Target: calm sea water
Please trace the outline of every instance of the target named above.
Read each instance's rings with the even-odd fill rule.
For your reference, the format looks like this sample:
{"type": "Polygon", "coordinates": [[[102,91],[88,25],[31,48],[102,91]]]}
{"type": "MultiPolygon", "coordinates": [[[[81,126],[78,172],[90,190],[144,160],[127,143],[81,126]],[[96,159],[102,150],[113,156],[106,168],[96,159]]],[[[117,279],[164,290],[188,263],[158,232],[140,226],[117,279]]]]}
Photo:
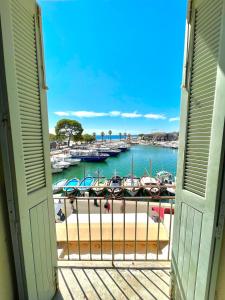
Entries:
{"type": "Polygon", "coordinates": [[[105,176],[109,178],[114,174],[116,169],[117,175],[124,176],[131,174],[131,161],[133,155],[134,167],[134,174],[140,178],[147,170],[149,173],[150,158],[152,162],[152,172],[154,177],[159,170],[165,170],[170,172],[174,175],[176,175],[177,155],[177,150],[168,148],[158,147],[143,145],[136,145],[131,147],[129,151],[122,152],[116,157],[110,157],[104,162],[96,163],[86,162],[82,162],[77,166],[71,166],[66,170],[61,173],[57,174],[53,174],[52,181],[53,179],[53,183],[60,179],[65,178],[70,179],[74,177],[81,179],[84,175],[84,169],[87,176],[88,175],[97,176],[97,169],[99,169],[101,176],[105,176]]]}

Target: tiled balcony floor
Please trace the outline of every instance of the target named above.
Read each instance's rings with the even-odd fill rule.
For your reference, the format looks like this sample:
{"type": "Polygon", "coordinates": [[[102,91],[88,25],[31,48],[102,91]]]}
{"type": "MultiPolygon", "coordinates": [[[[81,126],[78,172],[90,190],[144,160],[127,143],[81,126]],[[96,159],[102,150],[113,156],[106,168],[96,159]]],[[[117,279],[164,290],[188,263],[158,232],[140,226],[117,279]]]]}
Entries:
{"type": "Polygon", "coordinates": [[[79,264],[75,262],[61,262],[58,269],[59,283],[59,292],[55,299],[59,300],[60,299],[88,299],[92,300],[99,299],[116,299],[120,300],[127,299],[158,299],[160,300],[169,299],[170,266],[169,263],[151,262],[137,262],[133,263],[125,262],[115,263],[113,267],[112,262],[79,262],[79,264]]]}

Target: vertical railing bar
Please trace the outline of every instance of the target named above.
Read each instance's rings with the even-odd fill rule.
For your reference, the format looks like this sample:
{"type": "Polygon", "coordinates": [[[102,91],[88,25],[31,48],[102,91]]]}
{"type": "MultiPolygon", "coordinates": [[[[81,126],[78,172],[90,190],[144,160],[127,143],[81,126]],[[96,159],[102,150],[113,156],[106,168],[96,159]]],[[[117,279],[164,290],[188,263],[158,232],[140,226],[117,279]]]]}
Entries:
{"type": "Polygon", "coordinates": [[[159,199],[159,211],[158,215],[159,213],[158,220],[158,225],[157,240],[157,256],[156,260],[158,260],[159,250],[159,240],[160,226],[161,218],[160,220],[161,205],[161,199],[159,199]]]}
{"type": "Polygon", "coordinates": [[[64,207],[65,211],[66,225],[66,232],[67,242],[67,246],[68,260],[70,260],[69,249],[68,233],[68,229],[67,216],[67,211],[66,200],[64,197],[64,207]]]}
{"type": "Polygon", "coordinates": [[[123,229],[123,250],[124,254],[123,252],[123,258],[125,262],[125,218],[126,204],[126,199],[123,199],[124,203],[124,207],[123,205],[124,209],[124,214],[123,218],[124,216],[123,220],[124,218],[123,229]]]}
{"type": "Polygon", "coordinates": [[[88,197],[88,215],[89,229],[89,246],[90,256],[90,260],[92,260],[92,253],[91,238],[91,228],[90,213],[90,200],[88,197]]]}
{"type": "Polygon", "coordinates": [[[103,246],[102,231],[102,201],[101,200],[103,199],[100,199],[100,232],[101,246],[101,260],[103,260],[103,246]]]}
{"type": "Polygon", "coordinates": [[[149,198],[147,201],[147,221],[146,236],[146,249],[145,260],[147,260],[148,246],[148,239],[149,225],[149,198]]]}
{"type": "Polygon", "coordinates": [[[172,201],[174,200],[169,200],[171,201],[170,210],[170,218],[169,233],[169,240],[168,251],[168,255],[167,260],[169,260],[170,256],[171,239],[171,235],[172,223],[172,210],[173,208],[172,209],[173,205],[172,201]]]}
{"type": "Polygon", "coordinates": [[[137,200],[136,198],[135,207],[135,249],[134,258],[136,261],[136,257],[137,243],[137,200]]]}
{"type": "Polygon", "coordinates": [[[114,262],[114,232],[113,227],[114,223],[113,220],[114,222],[113,217],[113,201],[114,203],[113,199],[114,201],[113,197],[111,201],[112,201],[112,259],[114,262]]]}
{"type": "Polygon", "coordinates": [[[78,202],[77,197],[75,201],[76,201],[76,206],[77,220],[77,234],[78,242],[78,246],[79,260],[81,260],[80,245],[80,241],[79,226],[78,211],[78,202]]]}

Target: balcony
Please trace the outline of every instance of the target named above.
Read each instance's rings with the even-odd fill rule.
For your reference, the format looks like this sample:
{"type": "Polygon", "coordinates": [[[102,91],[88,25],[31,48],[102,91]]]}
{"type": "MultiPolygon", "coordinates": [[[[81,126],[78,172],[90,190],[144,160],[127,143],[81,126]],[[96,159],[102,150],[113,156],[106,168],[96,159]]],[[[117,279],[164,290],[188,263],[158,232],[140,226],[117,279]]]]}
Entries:
{"type": "Polygon", "coordinates": [[[121,197],[92,197],[88,195],[79,196],[55,197],[56,226],[58,259],[59,293],[56,299],[169,299],[170,264],[171,254],[171,246],[174,212],[174,197],[170,196],[121,197]],[[105,206],[109,203],[109,211],[105,206]]]}

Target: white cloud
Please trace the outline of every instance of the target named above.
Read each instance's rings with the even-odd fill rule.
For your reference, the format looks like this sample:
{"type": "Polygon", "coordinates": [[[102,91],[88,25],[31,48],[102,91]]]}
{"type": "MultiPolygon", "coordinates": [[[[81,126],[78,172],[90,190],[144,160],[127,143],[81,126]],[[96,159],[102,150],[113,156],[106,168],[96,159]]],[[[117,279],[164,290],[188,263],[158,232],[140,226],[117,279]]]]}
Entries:
{"type": "Polygon", "coordinates": [[[74,111],[70,113],[72,116],[81,117],[79,118],[86,117],[86,118],[101,117],[108,116],[108,113],[101,112],[85,111],[74,111]]]}
{"type": "MultiPolygon", "coordinates": [[[[124,112],[116,111],[104,112],[84,111],[61,111],[57,112],[54,112],[55,115],[60,116],[73,116],[81,118],[86,118],[105,117],[114,117],[133,118],[138,118],[142,117],[150,119],[156,119],[154,120],[160,119],[162,120],[167,119],[165,115],[161,114],[143,114],[136,112],[138,111],[130,112],[124,112]]],[[[178,119],[176,118],[170,118],[169,121],[175,121],[178,119]]]]}
{"type": "Polygon", "coordinates": [[[173,117],[168,119],[170,120],[168,121],[172,122],[179,121],[181,119],[178,117],[173,117]]]}
{"type": "Polygon", "coordinates": [[[109,114],[109,116],[116,117],[121,115],[121,112],[119,111],[111,111],[109,114]]]}
{"type": "Polygon", "coordinates": [[[55,115],[60,116],[69,116],[69,113],[67,112],[60,111],[58,112],[54,112],[55,115]]]}
{"type": "Polygon", "coordinates": [[[121,113],[121,116],[125,118],[137,118],[142,117],[142,114],[136,113],[138,112],[134,112],[132,113],[121,113]]]}
{"type": "Polygon", "coordinates": [[[144,117],[146,118],[153,119],[157,120],[155,119],[162,119],[162,120],[167,118],[163,115],[161,114],[145,114],[144,117]]]}

